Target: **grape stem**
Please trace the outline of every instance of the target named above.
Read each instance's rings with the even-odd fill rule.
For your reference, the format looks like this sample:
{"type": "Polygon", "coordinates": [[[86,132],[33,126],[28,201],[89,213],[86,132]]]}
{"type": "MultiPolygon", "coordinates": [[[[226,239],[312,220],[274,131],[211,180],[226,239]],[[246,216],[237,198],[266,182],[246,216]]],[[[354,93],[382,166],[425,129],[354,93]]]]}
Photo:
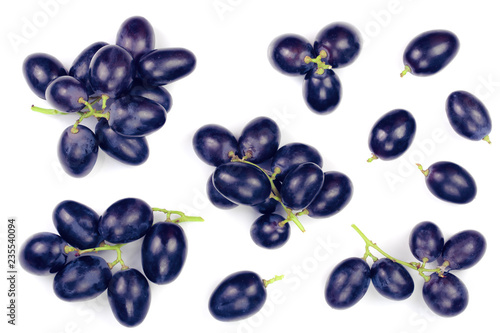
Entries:
{"type": "Polygon", "coordinates": [[[489,136],[490,135],[486,135],[482,140],[488,142],[486,143],[491,144],[491,142],[489,136]]]}
{"type": "Polygon", "coordinates": [[[273,278],[268,280],[264,279],[262,281],[264,285],[264,286],[266,289],[268,285],[280,280],[282,280],[284,277],[284,275],[279,275],[281,276],[275,275],[275,277],[273,278]]]}
{"type": "Polygon", "coordinates": [[[427,177],[429,173],[429,172],[428,168],[427,170],[424,170],[423,166],[421,164],[417,163],[416,164],[418,168],[423,174],[423,175],[427,177]]]}
{"type": "Polygon", "coordinates": [[[114,262],[108,263],[109,268],[111,269],[119,263],[121,267],[121,270],[125,270],[129,268],[124,262],[122,258],[121,247],[125,245],[125,244],[110,245],[103,242],[99,247],[96,247],[82,250],[69,246],[70,245],[65,246],[65,253],[75,252],[75,255],[78,256],[82,255],[82,254],[95,252],[111,250],[115,250],[117,254],[117,258],[114,262]]]}
{"type": "Polygon", "coordinates": [[[166,218],[165,222],[177,223],[186,222],[204,222],[204,220],[202,217],[194,216],[189,216],[180,211],[168,210],[160,208],[152,208],[153,211],[165,213],[166,214],[166,218]],[[178,215],[179,217],[175,219],[171,219],[171,215],[178,215]]]}
{"type": "Polygon", "coordinates": [[[319,55],[315,58],[311,58],[310,56],[306,56],[303,61],[307,64],[311,63],[311,62],[316,64],[317,68],[315,73],[320,75],[324,74],[325,70],[334,68],[330,65],[324,64],[326,63],[320,59],[327,58],[327,54],[325,50],[322,50],[319,55]]]}
{"type": "Polygon", "coordinates": [[[373,152],[371,157],[367,159],[367,163],[368,161],[369,163],[377,159],[379,159],[378,155],[377,157],[373,152]]]}
{"type": "Polygon", "coordinates": [[[409,71],[411,74],[411,68],[407,65],[406,64],[404,70],[400,73],[400,77],[404,77],[409,71]]]}

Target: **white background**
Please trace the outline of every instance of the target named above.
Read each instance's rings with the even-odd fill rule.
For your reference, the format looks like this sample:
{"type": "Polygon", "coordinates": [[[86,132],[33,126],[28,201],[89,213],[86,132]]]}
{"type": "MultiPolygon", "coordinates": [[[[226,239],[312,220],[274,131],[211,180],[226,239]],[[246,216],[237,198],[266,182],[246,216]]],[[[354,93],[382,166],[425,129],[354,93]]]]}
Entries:
{"type": "MultiPolygon", "coordinates": [[[[167,286],[152,285],[152,303],[146,320],[133,331],[206,332],[370,331],[377,332],[457,332],[476,331],[496,324],[498,313],[495,300],[499,299],[497,254],[499,162],[500,135],[497,130],[500,83],[498,31],[500,26],[494,1],[414,1],[392,0],[340,1],[263,1],[235,0],[175,1],[97,1],[27,0],[1,4],[1,70],[2,118],[0,122],[1,179],[0,254],[2,271],[6,272],[6,250],[7,218],[16,217],[18,246],[35,231],[55,231],[51,218],[53,208],[62,200],[71,199],[88,205],[100,213],[117,200],[127,197],[140,197],[151,205],[202,216],[206,222],[182,224],[189,242],[188,258],[179,278],[167,286]],[[92,174],[82,179],[71,178],[61,170],[55,151],[59,135],[75,118],[51,116],[30,112],[30,105],[49,107],[29,90],[20,71],[23,59],[31,53],[44,52],[54,55],[69,68],[74,58],[88,45],[98,40],[113,43],[120,23],[134,14],[146,17],[155,28],[157,47],[184,47],[194,52],[198,64],[193,74],[166,87],[173,96],[173,107],[163,128],[149,137],[150,159],[139,167],[125,166],[101,153],[92,174]],[[194,131],[208,123],[217,123],[230,129],[238,136],[245,123],[260,115],[275,118],[282,132],[282,143],[301,142],[315,146],[324,157],[324,169],[345,172],[354,184],[354,197],[346,209],[334,217],[321,220],[301,217],[307,231],[303,235],[293,224],[290,241],[280,249],[272,251],[259,248],[250,240],[249,227],[259,214],[246,207],[224,212],[210,205],[205,195],[205,184],[213,169],[198,159],[190,145],[194,131]],[[408,234],[415,224],[429,219],[439,225],[446,238],[465,229],[476,229],[486,236],[489,247],[480,264],[456,274],[467,286],[471,297],[467,310],[455,318],[441,318],[428,310],[421,297],[422,280],[414,271],[415,293],[407,300],[398,303],[381,297],[372,286],[364,298],[352,308],[342,311],[330,309],[324,300],[324,285],[333,267],[344,258],[364,255],[364,242],[349,225],[355,223],[366,235],[393,256],[406,261],[414,261],[408,247],[408,234]],[[361,54],[353,64],[337,71],[344,89],[341,104],[334,113],[322,117],[308,110],[301,95],[301,78],[284,76],[272,68],[266,55],[270,41],[282,33],[299,33],[313,42],[317,32],[326,25],[337,20],[351,23],[364,35],[361,54]],[[229,323],[218,322],[208,313],[208,297],[222,278],[239,270],[253,270],[265,278],[285,273],[285,279],[268,287],[268,297],[264,310],[250,319],[229,323]],[[449,29],[458,35],[461,45],[457,57],[442,71],[431,77],[400,76],[403,50],[412,38],[425,30],[449,29]],[[398,107],[410,110],[418,122],[415,140],[407,153],[395,161],[366,163],[370,154],[367,143],[369,129],[382,114],[398,107]],[[414,163],[419,162],[425,167],[438,160],[450,160],[463,166],[474,176],[478,187],[477,199],[466,205],[453,205],[432,197],[414,163]],[[493,123],[492,144],[468,141],[454,133],[446,119],[444,104],[449,93],[460,89],[476,94],[489,109],[493,123]]],[[[5,277],[0,288],[1,322],[10,331],[65,332],[126,331],[112,316],[105,294],[85,303],[64,303],[52,293],[52,277],[33,276],[19,268],[17,287],[17,326],[6,325],[7,285],[5,277]]],[[[129,265],[140,269],[139,242],[124,247],[124,258],[129,265]]],[[[96,121],[88,120],[84,122],[92,129],[96,121]]]]}

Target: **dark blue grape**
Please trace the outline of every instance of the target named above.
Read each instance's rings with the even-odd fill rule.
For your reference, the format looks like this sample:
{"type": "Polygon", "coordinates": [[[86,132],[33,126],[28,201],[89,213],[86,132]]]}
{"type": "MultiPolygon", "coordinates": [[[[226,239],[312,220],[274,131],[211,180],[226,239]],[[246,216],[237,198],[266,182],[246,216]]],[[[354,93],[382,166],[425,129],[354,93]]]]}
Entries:
{"type": "MultiPolygon", "coordinates": [[[[431,30],[423,33],[415,37],[407,46],[404,52],[403,59],[404,64],[409,67],[409,72],[415,75],[422,76],[428,76],[436,73],[445,67],[457,54],[459,47],[459,41],[455,34],[449,31],[441,30],[431,30]]],[[[402,76],[407,72],[404,72],[400,75],[402,76]]]]}
{"type": "Polygon", "coordinates": [[[322,167],[323,163],[322,157],[317,149],[311,146],[301,143],[289,143],[279,148],[273,158],[271,165],[273,173],[277,167],[281,171],[276,175],[276,179],[282,181],[289,172],[299,165],[306,162],[310,162],[314,163],[320,167],[322,167]]]}
{"type": "Polygon", "coordinates": [[[281,247],[288,241],[290,234],[290,229],[289,222],[280,227],[279,223],[285,220],[281,215],[275,214],[265,214],[256,219],[251,226],[250,233],[252,240],[258,245],[264,248],[271,249],[276,249],[281,247]]]}
{"type": "Polygon", "coordinates": [[[116,98],[127,92],[131,88],[135,72],[135,68],[133,63],[133,59],[130,53],[121,47],[116,45],[106,45],[98,50],[93,56],[89,66],[89,77],[91,86],[95,93],[99,95],[104,94],[112,98],[116,98]]]}
{"type": "Polygon", "coordinates": [[[146,98],[138,96],[126,95],[114,101],[114,102],[110,107],[109,112],[110,116],[109,121],[109,126],[116,132],[121,135],[129,137],[139,137],[148,135],[160,129],[165,124],[167,115],[166,111],[161,105],[146,98]]]}
{"type": "Polygon", "coordinates": [[[325,291],[325,298],[328,305],[333,308],[338,309],[343,309],[351,307],[361,300],[368,289],[370,282],[370,268],[366,262],[360,258],[348,258],[339,263],[332,271],[327,281],[325,291]]]}
{"type": "Polygon", "coordinates": [[[256,273],[248,271],[240,271],[227,276],[215,289],[211,295],[209,301],[209,311],[214,318],[221,321],[231,321],[244,319],[253,315],[259,311],[263,306],[267,297],[267,293],[262,280],[256,273]]]}
{"type": "Polygon", "coordinates": [[[435,261],[441,254],[443,248],[444,242],[443,234],[437,225],[431,222],[424,221],[418,224],[411,231],[409,239],[409,246],[412,253],[416,259],[423,262],[425,257],[428,263],[435,261]]]}
{"type": "Polygon", "coordinates": [[[123,163],[131,165],[139,165],[145,162],[149,156],[149,148],[146,137],[128,137],[118,134],[109,126],[108,121],[104,119],[100,119],[95,128],[95,132],[99,147],[110,156],[123,163]]]}
{"type": "Polygon", "coordinates": [[[129,90],[129,95],[134,96],[140,96],[146,98],[159,104],[164,108],[167,113],[169,112],[172,106],[172,98],[169,92],[165,88],[161,86],[153,87],[148,87],[141,85],[134,85],[130,91],[129,90]]]}
{"type": "Polygon", "coordinates": [[[107,289],[109,283],[112,277],[112,272],[105,260],[99,256],[89,255],[84,255],[76,258],[68,263],[55,275],[53,283],[53,288],[56,295],[61,299],[65,301],[83,301],[95,298],[107,289]]]}
{"type": "Polygon", "coordinates": [[[98,230],[105,240],[115,244],[132,242],[144,236],[152,225],[153,221],[153,212],[151,207],[143,200],[135,198],[126,198],[117,201],[108,207],[101,217],[98,230]]]}
{"type": "Polygon", "coordinates": [[[59,235],[48,232],[41,232],[33,235],[26,240],[20,248],[19,257],[19,261],[24,270],[36,275],[46,275],[58,272],[65,265],[67,258],[64,248],[67,244],[59,235]]]}
{"type": "Polygon", "coordinates": [[[437,273],[433,273],[430,277],[430,280],[424,283],[423,290],[423,298],[425,302],[432,311],[440,316],[449,317],[455,316],[464,311],[468,304],[468,290],[461,280],[451,273],[444,273],[444,277],[440,277],[437,273]]]}
{"type": "Polygon", "coordinates": [[[402,109],[397,109],[389,112],[380,117],[373,126],[370,132],[369,139],[369,147],[372,153],[378,158],[385,160],[390,160],[395,159],[403,154],[409,147],[413,141],[416,130],[416,121],[411,113],[402,109]]]}
{"type": "Polygon", "coordinates": [[[448,96],[446,103],[446,111],[448,119],[453,129],[460,135],[471,140],[484,140],[488,141],[488,136],[492,128],[492,123],[488,111],[482,102],[477,97],[466,91],[455,91],[448,96]]]}
{"type": "Polygon", "coordinates": [[[83,177],[89,174],[92,170],[97,160],[98,152],[98,146],[95,134],[87,127],[83,125],[79,125],[76,127],[77,133],[73,133],[74,126],[70,126],[64,130],[60,138],[58,146],[58,157],[64,171],[70,175],[76,177],[83,177]]]}
{"type": "Polygon", "coordinates": [[[57,205],[53,211],[52,218],[54,224],[61,237],[72,246],[82,250],[97,247],[103,241],[103,237],[98,233],[98,225],[100,217],[94,210],[87,206],[78,202],[71,200],[64,200],[57,205]]]}
{"type": "Polygon", "coordinates": [[[158,284],[166,284],[175,280],[180,274],[185,262],[187,254],[187,241],[184,232],[181,227],[174,223],[168,222],[158,222],[151,227],[146,234],[143,240],[141,251],[142,264],[143,270],[147,278],[152,282],[158,284]]]}
{"type": "Polygon", "coordinates": [[[351,200],[353,193],[353,185],[349,177],[342,173],[333,171],[329,171],[324,174],[324,180],[322,188],[312,202],[306,208],[308,214],[307,215],[313,218],[324,218],[329,217],[341,211],[351,200]]]}
{"type": "Polygon", "coordinates": [[[315,63],[305,63],[305,57],[315,58],[315,57],[312,45],[302,36],[291,34],[287,34],[278,37],[271,42],[268,51],[268,56],[271,63],[275,69],[284,74],[291,75],[303,75],[315,67],[315,63]]]}
{"type": "Polygon", "coordinates": [[[324,174],[321,168],[317,165],[311,162],[306,162],[301,164],[288,173],[283,182],[280,192],[282,199],[282,203],[287,207],[293,210],[300,210],[306,208],[315,198],[323,186],[324,178],[324,174]]]}
{"type": "Polygon", "coordinates": [[[248,156],[247,160],[256,164],[261,163],[273,157],[279,146],[281,135],[279,128],[275,121],[267,117],[258,117],[249,122],[244,128],[240,137],[238,140],[238,148],[239,156],[244,157],[248,156]]]}
{"type": "Polygon", "coordinates": [[[237,155],[238,149],[238,144],[236,139],[230,131],[224,127],[214,124],[208,124],[198,129],[194,134],[192,143],[195,152],[200,159],[209,165],[216,166],[229,162],[232,158],[229,153],[237,155]]]}
{"type": "Polygon", "coordinates": [[[92,58],[97,51],[108,44],[104,42],[95,42],[84,49],[74,60],[72,65],[69,70],[69,75],[79,80],[85,87],[88,95],[90,96],[95,92],[91,86],[89,78],[89,69],[92,58]]]}
{"type": "Polygon", "coordinates": [[[254,165],[241,162],[230,162],[217,167],[213,175],[213,183],[216,189],[225,197],[229,200],[238,204],[247,205],[255,205],[263,202],[271,195],[271,186],[270,181],[265,173],[254,165]]]}
{"type": "Polygon", "coordinates": [[[180,48],[172,48],[170,49],[156,49],[142,56],[137,65],[139,75],[147,85],[156,86],[165,85],[189,75],[195,68],[196,64],[196,59],[193,53],[188,50],[180,48]]]}
{"type": "Polygon", "coordinates": [[[151,298],[149,283],[142,273],[135,269],[131,268],[114,273],[110,281],[107,290],[108,299],[112,312],[119,323],[127,327],[133,327],[138,325],[143,322],[148,312],[150,306],[151,298]]]}
{"type": "Polygon", "coordinates": [[[88,101],[87,91],[84,85],[74,77],[66,75],[67,76],[61,76],[53,80],[46,89],[46,99],[54,109],[64,112],[77,112],[82,110],[85,106],[85,104],[80,102],[80,97],[84,101],[88,101]]]}
{"type": "Polygon", "coordinates": [[[414,282],[411,276],[408,272],[402,265],[387,258],[381,258],[374,262],[371,268],[370,275],[371,273],[371,280],[376,290],[382,295],[392,300],[403,300],[410,297],[414,290],[414,282]]]}
{"type": "Polygon", "coordinates": [[[154,48],[155,44],[155,36],[153,27],[144,17],[138,16],[134,16],[125,20],[118,29],[116,40],[116,45],[120,46],[127,50],[131,54],[134,59],[140,59],[140,57],[154,48]]]}
{"type": "Polygon", "coordinates": [[[315,71],[311,71],[306,74],[303,84],[303,96],[309,108],[314,112],[320,114],[328,114],[334,111],[337,107],[339,105],[342,94],[341,84],[337,75],[332,70],[326,69],[323,74],[319,74],[315,71]]]}
{"type": "Polygon", "coordinates": [[[358,57],[361,46],[361,42],[359,34],[354,27],[346,23],[331,23],[323,28],[317,35],[314,44],[314,50],[316,54],[320,54],[321,51],[325,51],[327,55],[324,61],[334,68],[344,67],[350,64],[358,57]]]}
{"type": "Polygon", "coordinates": [[[31,90],[40,98],[45,99],[45,91],[49,84],[56,78],[60,76],[67,75],[67,72],[62,63],[57,59],[51,55],[44,53],[35,53],[26,57],[22,65],[23,76],[31,90]]]}
{"type": "Polygon", "coordinates": [[[477,191],[476,183],[470,173],[460,166],[454,163],[445,161],[433,163],[425,172],[426,176],[425,178],[426,184],[431,193],[442,200],[459,204],[465,204],[470,202],[475,198],[477,191]]]}
{"type": "Polygon", "coordinates": [[[213,183],[213,174],[211,174],[207,182],[206,186],[206,190],[208,198],[213,205],[220,209],[230,209],[234,208],[238,206],[238,204],[232,202],[227,199],[221,194],[218,191],[214,186],[213,183]]]}
{"type": "Polygon", "coordinates": [[[440,262],[449,262],[447,268],[452,269],[466,269],[472,267],[480,261],[486,250],[486,240],[482,234],[474,230],[465,230],[454,235],[445,242],[442,252],[442,258],[440,258],[440,262]]]}

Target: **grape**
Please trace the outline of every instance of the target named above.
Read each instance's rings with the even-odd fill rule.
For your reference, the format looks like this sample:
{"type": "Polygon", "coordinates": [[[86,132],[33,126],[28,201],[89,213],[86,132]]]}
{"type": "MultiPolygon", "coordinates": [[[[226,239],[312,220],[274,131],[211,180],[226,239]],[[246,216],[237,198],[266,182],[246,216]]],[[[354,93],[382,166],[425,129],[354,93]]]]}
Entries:
{"type": "Polygon", "coordinates": [[[109,125],[114,131],[121,135],[129,137],[139,137],[148,135],[160,129],[165,124],[167,115],[166,111],[161,105],[146,98],[138,96],[126,95],[114,101],[110,108],[109,113],[110,114],[109,125]]]}
{"type": "Polygon", "coordinates": [[[76,177],[83,177],[89,174],[92,170],[97,160],[98,152],[98,148],[97,139],[94,133],[87,127],[83,125],[79,125],[75,128],[78,132],[74,134],[74,127],[72,126],[67,127],[63,132],[60,138],[58,146],[58,157],[63,169],[70,175],[76,177]]]}
{"type": "Polygon", "coordinates": [[[258,245],[264,248],[271,249],[276,249],[281,247],[288,241],[290,234],[290,225],[287,223],[280,227],[279,223],[285,220],[281,215],[275,214],[265,214],[256,219],[251,226],[250,232],[252,240],[258,245]]]}
{"type": "Polygon", "coordinates": [[[118,322],[127,327],[133,327],[138,325],[143,322],[148,312],[151,300],[149,283],[142,273],[135,269],[130,268],[115,273],[112,277],[107,290],[108,300],[114,315],[118,322]]]}
{"type": "Polygon", "coordinates": [[[132,242],[144,236],[153,223],[153,213],[152,209],[147,203],[140,199],[134,198],[126,198],[117,201],[108,207],[102,215],[100,220],[98,229],[100,234],[108,241],[115,244],[132,242]]]}
{"type": "Polygon", "coordinates": [[[64,200],[57,205],[53,211],[52,218],[54,224],[59,234],[66,241],[72,246],[82,250],[99,246],[103,239],[103,238],[98,231],[98,225],[100,217],[94,210],[83,204],[72,200],[64,200]]]}
{"type": "Polygon", "coordinates": [[[206,190],[208,198],[213,205],[220,209],[230,209],[234,208],[238,206],[237,204],[232,202],[227,199],[221,194],[219,192],[214,186],[213,183],[213,174],[211,174],[207,182],[206,186],[206,190]]]}
{"type": "Polygon", "coordinates": [[[342,94],[341,84],[335,73],[331,70],[325,70],[323,74],[319,74],[315,71],[311,71],[306,74],[303,84],[303,96],[309,108],[316,113],[321,114],[328,114],[334,111],[337,107],[340,101],[342,94]]]}
{"type": "Polygon", "coordinates": [[[46,90],[45,98],[51,105],[53,107],[59,111],[66,112],[77,112],[82,110],[86,105],[80,102],[80,98],[82,98],[84,102],[88,100],[87,90],[83,84],[78,80],[71,76],[65,75],[67,76],[60,76],[52,81],[48,86],[46,90]]]}
{"type": "Polygon", "coordinates": [[[67,244],[59,235],[48,232],[40,232],[33,235],[26,240],[21,247],[19,254],[19,262],[24,269],[29,272],[36,275],[46,275],[58,272],[65,265],[67,258],[64,248],[67,244]]]}
{"type": "Polygon", "coordinates": [[[143,81],[148,85],[155,86],[165,85],[188,75],[195,69],[196,63],[196,59],[193,53],[188,50],[180,48],[173,48],[169,49],[156,49],[142,56],[137,65],[138,72],[143,81]]]}
{"type": "Polygon", "coordinates": [[[97,51],[108,44],[104,42],[95,42],[84,49],[75,59],[69,71],[69,75],[75,78],[84,84],[88,95],[92,95],[94,92],[90,84],[89,77],[89,69],[92,58],[97,51]]]}
{"type": "Polygon", "coordinates": [[[323,165],[323,160],[318,150],[311,146],[301,143],[289,143],[279,148],[273,158],[271,165],[273,171],[277,168],[279,168],[281,172],[276,175],[276,179],[282,181],[289,172],[299,165],[306,162],[310,162],[314,163],[320,167],[323,165]]]}
{"type": "Polygon", "coordinates": [[[400,75],[403,76],[408,71],[414,75],[423,76],[433,75],[445,67],[456,55],[459,48],[459,41],[455,34],[449,31],[441,30],[431,30],[423,33],[415,37],[406,47],[403,58],[404,63],[408,68],[400,75]]]}
{"type": "Polygon", "coordinates": [[[284,74],[291,75],[303,75],[315,67],[314,63],[307,63],[303,60],[307,57],[313,58],[315,57],[312,45],[302,36],[291,34],[287,34],[278,37],[271,42],[268,51],[269,55],[268,56],[271,63],[275,69],[284,74]]]}
{"type": "Polygon", "coordinates": [[[487,136],[490,132],[492,127],[491,120],[488,111],[482,102],[472,94],[465,91],[455,91],[448,96],[446,103],[446,111],[448,119],[453,129],[460,135],[471,140],[488,140],[487,136]]]}
{"type": "Polygon", "coordinates": [[[360,36],[354,27],[346,23],[331,23],[322,29],[317,35],[314,44],[314,50],[316,54],[320,54],[321,50],[327,52],[326,63],[334,68],[338,68],[346,66],[350,64],[358,57],[361,46],[360,36]]]}
{"type": "Polygon", "coordinates": [[[129,96],[140,96],[146,98],[159,104],[164,108],[167,113],[169,112],[172,106],[172,98],[169,92],[165,88],[160,86],[156,87],[147,87],[143,85],[134,85],[129,92],[129,96]]]}
{"type": "Polygon", "coordinates": [[[353,192],[353,186],[351,180],[343,173],[332,171],[324,173],[324,180],[323,185],[320,191],[311,203],[306,208],[308,215],[313,218],[324,218],[329,217],[341,211],[351,200],[353,192]]]}
{"type": "Polygon", "coordinates": [[[301,164],[288,173],[283,181],[280,193],[282,198],[282,203],[287,207],[293,210],[301,210],[308,206],[313,200],[319,192],[322,187],[324,180],[324,174],[321,168],[317,165],[311,162],[306,162],[301,164]]]}
{"type": "Polygon", "coordinates": [[[379,158],[385,160],[392,160],[402,155],[409,147],[413,141],[416,129],[416,121],[411,113],[402,109],[396,109],[385,114],[377,120],[371,130],[369,137],[369,147],[374,155],[374,158],[379,158]]]}
{"type": "Polygon", "coordinates": [[[361,300],[368,289],[370,282],[370,268],[366,262],[360,258],[348,258],[336,265],[332,271],[327,281],[325,291],[325,298],[328,305],[333,308],[338,309],[343,309],[351,307],[361,300]]]}
{"type": "Polygon", "coordinates": [[[120,46],[127,50],[131,54],[134,59],[140,59],[140,57],[154,48],[155,44],[155,39],[154,30],[151,24],[143,17],[139,16],[135,16],[127,19],[123,22],[119,28],[116,39],[116,45],[120,46]]]}
{"type": "Polygon", "coordinates": [[[454,275],[450,273],[444,273],[444,277],[440,277],[438,274],[434,273],[430,276],[430,281],[424,283],[423,290],[423,297],[425,302],[432,311],[441,316],[448,317],[455,316],[464,311],[468,304],[468,292],[466,286],[454,275]]]}
{"type": "Polygon", "coordinates": [[[67,72],[62,63],[57,59],[51,55],[44,53],[37,53],[27,56],[25,59],[22,66],[23,75],[30,89],[40,98],[45,99],[45,93],[46,89],[51,82],[58,77],[63,75],[67,75],[67,72]]]}
{"type": "Polygon", "coordinates": [[[259,311],[263,306],[267,297],[267,293],[261,278],[256,273],[248,271],[240,271],[227,276],[214,290],[210,297],[209,304],[209,311],[214,318],[221,321],[227,321],[240,320],[251,316],[259,311]]]}
{"type": "Polygon", "coordinates": [[[105,94],[111,98],[116,98],[127,92],[131,88],[135,72],[135,68],[133,64],[133,59],[129,52],[117,45],[106,45],[99,49],[93,56],[89,66],[89,78],[92,89],[99,95],[105,94]]]}
{"type": "Polygon", "coordinates": [[[387,258],[383,258],[375,261],[371,268],[371,280],[376,290],[382,295],[392,300],[403,300],[409,298],[413,292],[414,288],[414,283],[412,278],[406,269],[402,265],[387,258]]]}
{"type": "Polygon", "coordinates": [[[276,152],[279,146],[281,134],[278,126],[275,121],[267,117],[259,117],[254,119],[245,126],[239,139],[238,140],[238,148],[239,156],[243,157],[250,156],[246,160],[256,164],[261,163],[271,158],[276,152]]]}
{"type": "Polygon", "coordinates": [[[441,231],[437,225],[428,221],[417,224],[411,231],[409,241],[409,246],[412,253],[416,259],[423,261],[425,257],[428,262],[434,262],[441,254],[444,243],[444,239],[441,231]]]}
{"type": "Polygon", "coordinates": [[[90,255],[86,256],[80,256],[66,264],[54,277],[53,288],[56,295],[61,299],[65,301],[82,301],[92,299],[98,296],[105,291],[112,277],[112,272],[105,260],[99,256],[90,255]]]}
{"type": "MultiPolygon", "coordinates": [[[[263,202],[252,206],[255,210],[262,214],[270,214],[276,211],[277,207],[279,203],[278,201],[271,197],[269,197],[263,202]]],[[[281,190],[281,182],[276,180],[273,181],[273,182],[278,192],[281,190]]]]}
{"type": "Polygon", "coordinates": [[[194,135],[192,144],[196,154],[201,160],[210,165],[217,166],[231,161],[231,157],[229,153],[237,154],[237,141],[233,134],[227,129],[221,126],[214,124],[209,124],[198,129],[194,135]]]}
{"type": "Polygon", "coordinates": [[[255,205],[263,202],[271,195],[271,186],[270,181],[265,173],[255,166],[250,164],[239,162],[230,162],[217,167],[213,175],[213,183],[216,189],[227,199],[238,204],[249,205],[255,205]]]}
{"type": "Polygon", "coordinates": [[[442,252],[442,257],[439,261],[448,262],[448,269],[466,269],[475,265],[483,256],[486,250],[486,240],[482,234],[474,230],[466,230],[452,236],[452,237],[445,242],[442,252]]]}
{"type": "Polygon", "coordinates": [[[141,250],[142,264],[144,273],[151,282],[158,284],[166,284],[172,282],[177,278],[181,271],[185,262],[187,254],[187,242],[184,232],[181,227],[174,223],[168,222],[157,222],[148,231],[144,237],[141,250]]]}
{"type": "Polygon", "coordinates": [[[149,156],[149,148],[146,137],[126,137],[117,133],[112,129],[111,129],[107,120],[102,118],[96,123],[95,132],[99,147],[110,156],[123,163],[131,165],[139,165],[145,162],[149,156]]]}

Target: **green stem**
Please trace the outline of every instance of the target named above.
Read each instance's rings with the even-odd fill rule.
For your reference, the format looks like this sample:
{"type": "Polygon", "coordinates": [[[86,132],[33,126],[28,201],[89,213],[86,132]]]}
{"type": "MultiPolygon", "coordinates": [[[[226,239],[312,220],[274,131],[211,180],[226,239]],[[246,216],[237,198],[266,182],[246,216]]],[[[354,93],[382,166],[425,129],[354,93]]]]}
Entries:
{"type": "Polygon", "coordinates": [[[482,140],[486,141],[487,143],[491,144],[491,142],[489,136],[490,135],[486,135],[482,140]]]}
{"type": "Polygon", "coordinates": [[[429,170],[424,170],[423,166],[421,164],[417,163],[416,164],[418,168],[423,174],[423,175],[427,177],[429,173],[429,170]]]}
{"type": "Polygon", "coordinates": [[[49,115],[67,115],[71,113],[63,112],[59,111],[55,109],[48,109],[39,107],[32,105],[31,110],[37,112],[49,115]]]}
{"type": "Polygon", "coordinates": [[[407,65],[405,65],[405,67],[403,71],[401,72],[400,77],[402,77],[406,75],[407,73],[411,73],[411,68],[407,65]]]}
{"type": "Polygon", "coordinates": [[[366,161],[370,163],[371,162],[377,159],[379,159],[378,155],[377,157],[374,153],[372,153],[372,157],[371,157],[366,161]]]}
{"type": "Polygon", "coordinates": [[[311,63],[311,62],[316,64],[317,66],[316,74],[323,75],[326,69],[332,69],[332,65],[327,65],[324,61],[320,60],[327,57],[327,55],[326,51],[322,50],[319,55],[315,58],[310,58],[312,57],[306,56],[303,61],[307,64],[311,63]]]}
{"type": "Polygon", "coordinates": [[[189,216],[180,211],[168,210],[160,208],[152,208],[153,211],[162,212],[166,214],[166,222],[178,223],[185,222],[202,222],[205,220],[201,217],[195,216],[189,216]],[[178,215],[179,217],[175,219],[171,219],[171,215],[178,215]]]}
{"type": "Polygon", "coordinates": [[[97,247],[82,250],[69,246],[65,246],[65,253],[76,252],[77,256],[88,253],[111,250],[115,250],[117,254],[117,259],[107,265],[112,268],[119,263],[122,270],[130,268],[124,263],[122,257],[121,248],[124,244],[109,245],[104,243],[97,247]]]}
{"type": "Polygon", "coordinates": [[[275,275],[275,277],[271,279],[267,280],[263,279],[262,281],[264,285],[264,286],[266,289],[268,285],[280,280],[282,280],[284,277],[284,275],[278,276],[279,275],[275,275]]]}

